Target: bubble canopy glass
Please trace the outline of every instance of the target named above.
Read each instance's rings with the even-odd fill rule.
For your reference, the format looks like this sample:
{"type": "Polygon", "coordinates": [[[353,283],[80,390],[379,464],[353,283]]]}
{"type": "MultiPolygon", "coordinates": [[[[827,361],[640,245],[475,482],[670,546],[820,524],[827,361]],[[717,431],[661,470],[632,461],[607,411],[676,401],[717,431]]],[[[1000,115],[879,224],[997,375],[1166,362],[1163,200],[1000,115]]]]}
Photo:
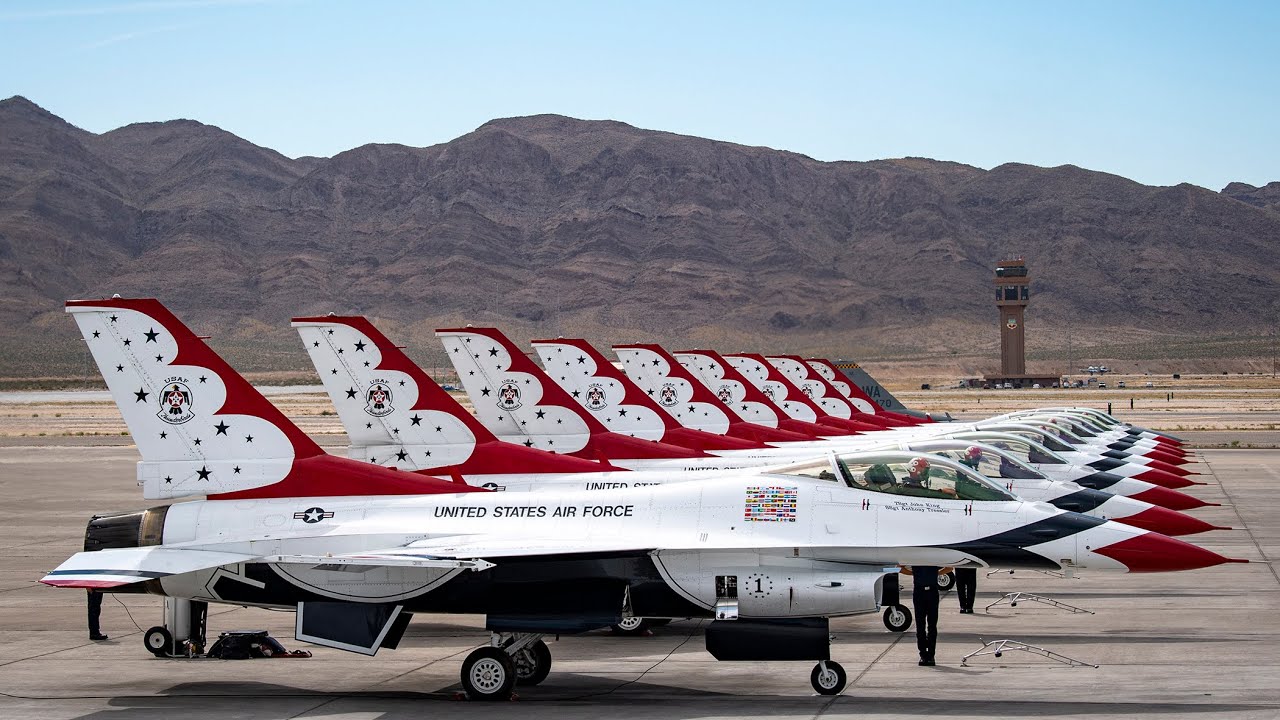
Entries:
{"type": "Polygon", "coordinates": [[[779,472],[782,474],[829,481],[841,482],[851,488],[898,495],[945,500],[990,501],[1017,501],[1016,497],[976,472],[947,459],[926,453],[906,453],[900,452],[839,454],[791,466],[779,472]],[[908,468],[911,459],[924,456],[929,462],[928,471],[913,477],[908,468]]]}

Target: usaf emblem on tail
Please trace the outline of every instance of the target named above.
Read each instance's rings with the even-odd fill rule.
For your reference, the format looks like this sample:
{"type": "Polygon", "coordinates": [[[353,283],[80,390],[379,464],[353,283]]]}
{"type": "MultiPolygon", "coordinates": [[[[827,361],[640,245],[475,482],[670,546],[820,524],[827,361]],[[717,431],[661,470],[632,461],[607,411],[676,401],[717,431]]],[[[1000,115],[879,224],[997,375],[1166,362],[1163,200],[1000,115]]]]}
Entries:
{"type": "Polygon", "coordinates": [[[502,409],[507,410],[514,410],[521,407],[520,390],[518,386],[512,382],[504,382],[499,388],[497,406],[502,409]]]}
{"type": "Polygon", "coordinates": [[[163,391],[159,394],[160,410],[156,415],[164,422],[175,425],[185,423],[194,417],[192,410],[192,393],[182,378],[171,378],[166,381],[163,391]]]}
{"type": "Polygon", "coordinates": [[[675,385],[668,383],[663,385],[659,391],[659,396],[658,401],[660,405],[667,407],[671,407],[677,404],[678,400],[675,385]]]}
{"type": "Polygon", "coordinates": [[[603,409],[606,405],[606,397],[602,386],[598,384],[592,384],[587,388],[585,405],[588,409],[597,411],[603,409]]]}
{"type": "Polygon", "coordinates": [[[375,380],[370,386],[366,393],[366,401],[365,412],[375,417],[383,417],[394,411],[392,404],[392,394],[387,383],[375,380]]]}

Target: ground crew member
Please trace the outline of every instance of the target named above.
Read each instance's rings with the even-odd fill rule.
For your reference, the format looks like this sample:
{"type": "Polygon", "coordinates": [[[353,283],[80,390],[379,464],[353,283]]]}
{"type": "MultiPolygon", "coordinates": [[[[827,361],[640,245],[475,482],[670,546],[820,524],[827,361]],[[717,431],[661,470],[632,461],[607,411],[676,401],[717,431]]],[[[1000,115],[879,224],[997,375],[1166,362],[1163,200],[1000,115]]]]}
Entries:
{"type": "Polygon", "coordinates": [[[959,567],[954,570],[956,589],[961,614],[972,614],[976,595],[977,569],[972,567],[959,567]]]}
{"type": "MultiPolygon", "coordinates": [[[[976,593],[976,581],[977,569],[968,567],[955,568],[953,575],[955,580],[957,597],[960,605],[960,614],[972,614],[976,593]]],[[[982,449],[976,445],[967,447],[960,462],[974,470],[978,471],[982,458],[982,449]]]]}
{"type": "Polygon", "coordinates": [[[102,600],[102,593],[90,588],[87,592],[87,619],[89,635],[90,640],[97,641],[106,641],[108,636],[100,632],[100,619],[102,600]]]}
{"type": "Polygon", "coordinates": [[[913,605],[915,617],[918,650],[920,658],[919,666],[934,666],[937,637],[937,625],[939,602],[938,586],[937,582],[939,566],[913,566],[902,570],[913,577],[913,605]]]}

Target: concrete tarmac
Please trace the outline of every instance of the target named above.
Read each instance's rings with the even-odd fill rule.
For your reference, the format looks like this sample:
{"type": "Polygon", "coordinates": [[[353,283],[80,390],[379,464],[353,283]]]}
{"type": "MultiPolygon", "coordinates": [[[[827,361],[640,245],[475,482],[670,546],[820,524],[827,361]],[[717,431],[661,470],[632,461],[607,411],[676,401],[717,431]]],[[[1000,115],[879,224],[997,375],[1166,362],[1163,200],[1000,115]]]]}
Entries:
{"type": "Polygon", "coordinates": [[[160,660],[143,649],[141,631],[161,621],[160,598],[134,595],[107,595],[102,617],[106,643],[86,640],[84,592],[40,586],[36,580],[80,548],[85,522],[95,512],[147,507],[135,485],[133,447],[0,447],[0,718],[327,718],[349,720],[420,717],[621,718],[815,717],[1076,718],[1280,718],[1280,579],[1269,562],[1280,550],[1280,450],[1202,450],[1203,485],[1189,491],[1221,506],[1192,511],[1204,520],[1237,528],[1185,538],[1226,555],[1256,561],[1191,572],[1144,575],[1089,574],[1072,580],[1025,572],[979,578],[978,614],[959,616],[954,596],[943,597],[937,668],[918,668],[913,633],[892,635],[875,615],[834,620],[833,656],[849,673],[849,685],[840,697],[818,697],[809,686],[810,663],[718,663],[704,650],[701,622],[684,620],[656,629],[651,637],[621,638],[602,632],[548,641],[556,664],[543,685],[520,691],[518,703],[493,704],[456,701],[460,663],[469,651],[487,641],[479,616],[417,615],[399,649],[368,658],[293,641],[293,614],[227,606],[211,607],[210,634],[233,629],[268,629],[290,649],[312,649],[316,657],[304,660],[160,660]],[[1101,667],[1070,667],[1019,651],[959,662],[985,640],[1022,640],[1101,667]],[[1029,601],[985,607],[1014,591],[1034,593],[1091,611],[1077,613],[1029,601]]]}

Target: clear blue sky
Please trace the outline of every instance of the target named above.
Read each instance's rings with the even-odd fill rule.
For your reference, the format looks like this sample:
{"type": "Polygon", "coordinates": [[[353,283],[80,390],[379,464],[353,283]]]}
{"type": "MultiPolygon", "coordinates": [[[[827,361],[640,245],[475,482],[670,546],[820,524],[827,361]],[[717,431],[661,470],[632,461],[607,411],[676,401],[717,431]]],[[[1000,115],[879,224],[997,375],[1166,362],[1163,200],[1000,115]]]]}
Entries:
{"type": "Polygon", "coordinates": [[[1258,185],[1280,178],[1280,2],[704,2],[334,2],[318,0],[29,0],[0,3],[0,97],[21,94],[77,125],[97,133],[137,121],[194,118],[293,156],[334,154],[371,141],[423,146],[448,141],[495,117],[556,113],[796,151],[825,161],[923,156],[989,167],[1012,161],[1049,166],[1069,163],[1162,185],[1187,181],[1216,190],[1234,179],[1258,185]]]}

